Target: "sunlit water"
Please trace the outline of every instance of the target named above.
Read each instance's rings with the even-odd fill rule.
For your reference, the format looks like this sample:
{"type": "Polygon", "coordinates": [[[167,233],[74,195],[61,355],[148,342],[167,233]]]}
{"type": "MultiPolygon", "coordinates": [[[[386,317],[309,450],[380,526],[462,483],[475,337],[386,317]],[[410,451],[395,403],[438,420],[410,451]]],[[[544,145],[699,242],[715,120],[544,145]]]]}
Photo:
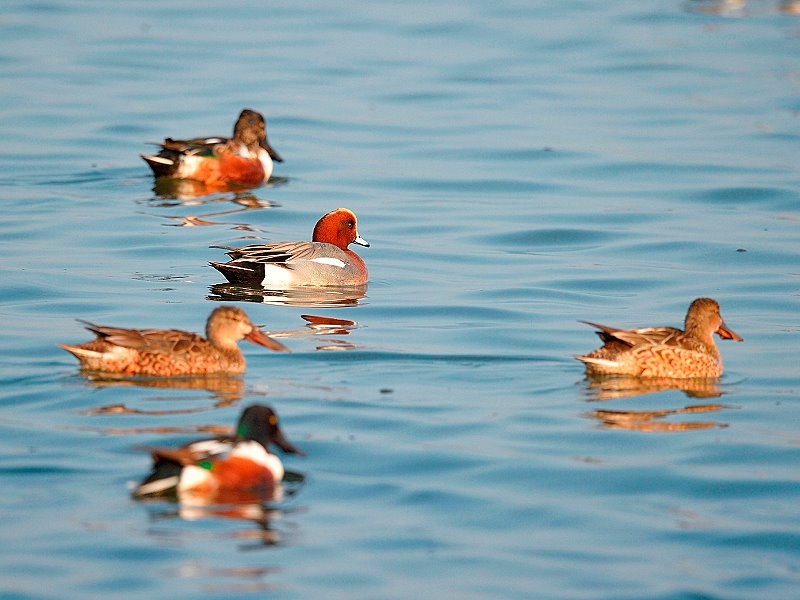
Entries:
{"type": "Polygon", "coordinates": [[[724,598],[790,598],[800,589],[799,477],[800,227],[800,23],[789,2],[437,3],[258,3],[11,2],[0,11],[0,132],[3,138],[0,411],[0,568],[2,597],[275,597],[724,598]],[[149,470],[143,446],[172,445],[233,424],[243,404],[270,403],[280,415],[286,435],[308,454],[284,460],[292,476],[282,497],[255,513],[225,515],[130,499],[130,486],[149,470]],[[199,332],[217,301],[237,303],[294,351],[284,356],[247,344],[248,371],[242,379],[174,384],[88,381],[57,344],[89,339],[76,318],[129,327],[175,327],[199,332]],[[598,339],[578,318],[623,326],[680,324],[691,298],[708,295],[719,299],[726,322],[746,341],[719,343],[727,369],[720,382],[698,390],[592,386],[572,356],[595,348],[598,339]],[[225,258],[212,246],[309,237],[316,218],[339,205],[354,209],[370,249],[357,248],[372,276],[365,296],[288,297],[233,291],[206,262],[225,258]],[[274,183],[243,194],[222,194],[186,201],[155,193],[148,169],[138,156],[166,136],[226,135],[243,106],[265,112],[271,144],[284,156],[274,183]],[[340,319],[335,329],[315,327],[300,315],[340,319]]]}

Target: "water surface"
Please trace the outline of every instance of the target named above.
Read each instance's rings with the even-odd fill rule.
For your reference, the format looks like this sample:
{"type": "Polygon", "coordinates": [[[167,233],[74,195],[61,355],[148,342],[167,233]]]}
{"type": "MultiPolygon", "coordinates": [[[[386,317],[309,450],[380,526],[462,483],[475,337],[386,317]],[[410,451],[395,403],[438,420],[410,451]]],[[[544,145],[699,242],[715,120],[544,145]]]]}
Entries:
{"type": "Polygon", "coordinates": [[[800,520],[797,507],[800,269],[798,260],[800,23],[784,3],[563,3],[287,3],[261,7],[239,1],[222,5],[10,1],[0,17],[0,129],[4,143],[0,357],[0,480],[3,486],[0,564],[3,597],[279,597],[716,598],[793,597],[800,584],[800,520]],[[137,447],[176,444],[233,423],[244,404],[271,403],[286,432],[309,456],[284,459],[294,476],[287,494],[254,520],[186,512],[175,504],[133,502],[129,486],[147,473],[149,457],[137,447]],[[202,329],[207,315],[220,300],[238,304],[293,349],[287,356],[247,346],[248,371],[241,380],[161,386],[88,381],[57,344],[89,339],[75,318],[122,326],[202,329]],[[690,300],[713,295],[744,344],[720,343],[727,371],[710,389],[601,390],[588,384],[574,355],[592,349],[598,340],[578,318],[622,326],[679,325],[690,300]],[[371,281],[364,297],[312,299],[233,294],[207,262],[224,256],[210,245],[308,237],[318,216],[341,205],[357,212],[371,281]],[[185,200],[159,194],[140,155],[166,136],[226,135],[243,106],[266,113],[270,141],[285,159],[269,186],[185,200]],[[332,332],[312,329],[301,314],[353,322],[332,332]]]}

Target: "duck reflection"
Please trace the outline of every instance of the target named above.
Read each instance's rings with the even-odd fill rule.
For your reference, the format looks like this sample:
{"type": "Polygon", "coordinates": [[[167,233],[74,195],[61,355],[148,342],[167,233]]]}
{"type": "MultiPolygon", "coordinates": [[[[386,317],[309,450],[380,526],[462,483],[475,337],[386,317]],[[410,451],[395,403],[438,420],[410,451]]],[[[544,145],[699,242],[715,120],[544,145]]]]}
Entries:
{"type": "Polygon", "coordinates": [[[590,401],[602,401],[628,398],[672,390],[678,390],[684,392],[689,398],[707,398],[718,397],[722,395],[717,378],[680,379],[659,377],[644,378],[621,376],[592,376],[586,378],[587,390],[590,401]]]}
{"type": "Polygon", "coordinates": [[[747,0],[689,0],[683,3],[684,10],[689,13],[704,15],[713,15],[731,17],[737,17],[744,16],[747,5],[747,0]]]}
{"type": "MultiPolygon", "coordinates": [[[[238,192],[233,194],[227,194],[196,198],[191,196],[186,197],[161,196],[142,202],[148,206],[156,208],[199,207],[208,207],[219,204],[234,204],[233,208],[202,213],[198,215],[175,215],[162,217],[170,222],[165,225],[179,227],[196,227],[220,225],[227,225],[236,230],[253,231],[252,227],[246,223],[240,223],[217,220],[221,217],[225,217],[253,210],[259,210],[275,207],[276,205],[268,201],[260,199],[250,193],[238,192]]],[[[186,183],[194,184],[199,183],[187,181],[186,183]]],[[[181,183],[179,179],[176,183],[181,183]]]]}
{"type": "Polygon", "coordinates": [[[183,493],[150,498],[135,498],[138,502],[153,506],[151,517],[158,521],[167,521],[173,519],[194,522],[220,519],[245,522],[256,527],[226,532],[224,536],[251,543],[256,546],[275,545],[282,541],[281,532],[272,525],[284,516],[286,509],[281,507],[298,493],[305,483],[304,475],[294,472],[286,472],[282,483],[263,491],[230,490],[216,494],[212,502],[202,494],[183,493]]]}
{"type": "Polygon", "coordinates": [[[728,427],[725,423],[710,421],[676,422],[666,422],[661,420],[669,416],[716,412],[728,407],[722,404],[704,404],[675,409],[647,411],[597,410],[591,412],[590,416],[598,420],[603,428],[648,432],[670,432],[711,429],[728,427]]]}
{"type": "MultiPolygon", "coordinates": [[[[352,330],[358,327],[357,323],[350,320],[311,315],[301,315],[301,318],[306,321],[306,329],[283,333],[283,335],[292,336],[318,336],[349,335],[352,330]]],[[[336,339],[326,339],[326,343],[316,347],[317,350],[324,351],[332,351],[351,350],[356,348],[356,345],[348,341],[336,339]]]]}
{"type": "MultiPolygon", "coordinates": [[[[723,395],[717,378],[680,379],[595,376],[586,378],[587,400],[591,402],[625,399],[675,390],[683,392],[689,398],[717,398],[723,395]]],[[[590,411],[588,415],[598,421],[603,428],[648,432],[674,432],[727,427],[726,423],[711,421],[693,421],[671,422],[664,420],[674,416],[716,412],[732,407],[719,403],[687,405],[682,408],[657,410],[615,410],[607,409],[590,411]]]]}
{"type": "Polygon", "coordinates": [[[240,301],[308,308],[332,308],[358,305],[366,296],[367,286],[345,287],[319,287],[295,288],[283,290],[271,290],[228,283],[211,285],[207,299],[214,301],[240,301]]]}
{"type": "MultiPolygon", "coordinates": [[[[114,388],[138,388],[184,390],[201,391],[209,392],[214,400],[214,407],[218,408],[232,405],[241,400],[245,393],[245,384],[242,376],[234,375],[193,376],[169,378],[152,378],[142,377],[130,378],[101,375],[92,372],[82,373],[86,378],[87,384],[97,389],[114,388]]],[[[177,414],[177,413],[140,413],[138,414],[177,414]]],[[[196,412],[195,410],[185,409],[185,413],[196,412]]]]}
{"type": "MultiPolygon", "coordinates": [[[[185,179],[162,178],[155,179],[153,190],[156,200],[174,200],[179,201],[164,205],[174,206],[179,205],[189,206],[221,201],[219,196],[229,194],[235,197],[254,197],[247,186],[232,184],[225,186],[216,185],[210,186],[200,181],[185,179]]],[[[286,184],[289,179],[285,177],[271,177],[269,183],[263,188],[271,188],[286,184]]]]}

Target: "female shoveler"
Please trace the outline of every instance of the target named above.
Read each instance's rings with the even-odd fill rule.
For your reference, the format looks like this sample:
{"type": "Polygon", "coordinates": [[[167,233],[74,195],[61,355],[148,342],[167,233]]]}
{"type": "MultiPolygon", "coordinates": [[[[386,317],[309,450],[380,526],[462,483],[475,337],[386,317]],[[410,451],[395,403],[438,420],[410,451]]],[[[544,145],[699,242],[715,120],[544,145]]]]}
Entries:
{"type": "Polygon", "coordinates": [[[251,245],[238,248],[219,246],[211,247],[225,249],[231,260],[226,263],[212,262],[208,263],[221,272],[231,283],[252,286],[261,286],[268,289],[284,289],[303,286],[334,286],[345,287],[362,286],[368,282],[367,267],[362,259],[347,247],[352,243],[369,247],[368,243],[358,234],[356,215],[346,208],[339,208],[323,216],[315,226],[311,242],[281,242],[251,245]]]}
{"type": "Polygon", "coordinates": [[[165,139],[157,155],[142,155],[157,177],[166,177],[201,181],[207,185],[223,187],[229,184],[251,186],[259,185],[269,179],[273,170],[273,161],[282,162],[282,157],[267,143],[265,119],[261,114],[249,109],[244,109],[236,122],[232,138],[214,137],[183,140],[165,139]]]}
{"type": "Polygon", "coordinates": [[[269,451],[269,444],[275,444],[285,452],[304,455],[302,451],[287,441],[280,428],[277,415],[270,407],[262,405],[251,405],[242,412],[234,435],[201,440],[187,444],[177,449],[165,449],[157,448],[152,450],[153,464],[151,472],[134,491],[134,496],[141,497],[188,493],[195,496],[210,497],[220,494],[230,497],[238,493],[261,490],[267,490],[283,479],[284,469],[280,459],[269,451]]]}
{"type": "Polygon", "coordinates": [[[206,329],[206,339],[196,334],[178,330],[162,330],[152,329],[138,330],[99,326],[82,320],[87,329],[97,336],[94,340],[78,345],[61,344],[62,348],[71,353],[80,361],[83,370],[126,376],[176,376],[205,375],[221,373],[234,374],[244,373],[246,362],[236,342],[243,339],[266,347],[274,351],[290,351],[287,347],[268,336],[252,323],[240,308],[223,306],[215,309],[208,318],[206,329]]]}
{"type": "Polygon", "coordinates": [[[625,330],[612,328],[586,321],[582,321],[598,329],[597,334],[605,345],[588,354],[574,357],[586,364],[587,375],[620,375],[641,377],[688,378],[713,378],[721,376],[723,369],[721,357],[713,338],[714,332],[722,338],[742,341],[741,337],[726,326],[721,316],[719,304],[711,298],[697,298],[690,304],[685,320],[684,331],[671,327],[659,327],[625,330]]]}

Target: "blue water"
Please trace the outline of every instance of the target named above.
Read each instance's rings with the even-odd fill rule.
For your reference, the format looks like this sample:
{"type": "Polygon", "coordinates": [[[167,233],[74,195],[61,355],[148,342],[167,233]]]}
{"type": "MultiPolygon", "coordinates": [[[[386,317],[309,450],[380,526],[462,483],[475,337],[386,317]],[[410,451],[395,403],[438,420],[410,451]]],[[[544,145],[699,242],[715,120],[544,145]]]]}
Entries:
{"type": "Polygon", "coordinates": [[[389,598],[791,598],[800,590],[800,402],[800,100],[800,21],[787,2],[429,2],[259,3],[8,2],[0,13],[1,264],[0,336],[0,596],[9,598],[172,597],[389,598]],[[280,415],[287,436],[308,454],[284,459],[294,478],[258,522],[182,511],[176,504],[135,502],[129,488],[149,470],[144,446],[177,444],[234,422],[244,404],[270,403],[280,415]],[[86,380],[58,343],[88,340],[76,318],[129,327],[175,327],[199,332],[219,298],[238,304],[294,350],[286,356],[246,345],[246,376],[220,385],[111,385],[86,380]],[[718,298],[727,324],[746,341],[720,343],[727,372],[711,389],[608,390],[590,386],[573,355],[595,348],[597,339],[579,318],[622,326],[680,324],[689,302],[698,295],[718,298]],[[208,245],[309,237],[316,218],[341,205],[357,212],[371,279],[365,298],[230,298],[208,261],[224,257],[208,245]],[[140,155],[166,136],[226,135],[243,106],[266,114],[270,141],[283,157],[274,182],[238,197],[231,193],[190,200],[160,196],[140,155]],[[315,332],[299,316],[309,314],[354,322],[336,333],[315,332]]]}

